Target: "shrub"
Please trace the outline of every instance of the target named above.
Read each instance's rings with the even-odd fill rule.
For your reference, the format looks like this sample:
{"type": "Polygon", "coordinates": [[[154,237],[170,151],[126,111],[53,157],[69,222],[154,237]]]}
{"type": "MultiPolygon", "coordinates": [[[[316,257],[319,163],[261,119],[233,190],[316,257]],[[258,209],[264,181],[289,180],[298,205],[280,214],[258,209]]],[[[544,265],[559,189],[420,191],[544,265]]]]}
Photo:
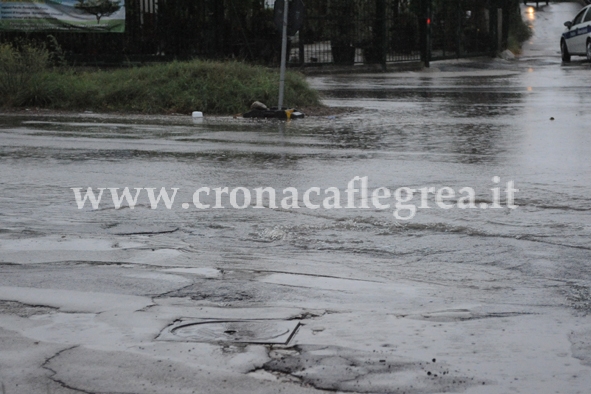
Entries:
{"type": "Polygon", "coordinates": [[[49,64],[50,54],[44,45],[30,42],[19,41],[15,44],[6,43],[0,44],[0,104],[7,106],[17,106],[25,104],[32,91],[38,84],[42,74],[47,68],[49,64]]]}

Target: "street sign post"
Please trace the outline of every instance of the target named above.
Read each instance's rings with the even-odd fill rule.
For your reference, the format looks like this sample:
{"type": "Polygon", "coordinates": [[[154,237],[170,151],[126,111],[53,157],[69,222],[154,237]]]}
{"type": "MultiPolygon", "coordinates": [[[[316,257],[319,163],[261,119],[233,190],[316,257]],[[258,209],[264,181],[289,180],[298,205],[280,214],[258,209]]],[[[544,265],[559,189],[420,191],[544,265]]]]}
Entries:
{"type": "Polygon", "coordinates": [[[305,12],[304,5],[302,0],[276,0],[274,7],[274,21],[277,27],[282,33],[281,65],[280,66],[280,84],[279,91],[278,110],[281,110],[283,106],[284,96],[285,77],[287,57],[287,44],[288,36],[295,35],[302,26],[305,12]]]}

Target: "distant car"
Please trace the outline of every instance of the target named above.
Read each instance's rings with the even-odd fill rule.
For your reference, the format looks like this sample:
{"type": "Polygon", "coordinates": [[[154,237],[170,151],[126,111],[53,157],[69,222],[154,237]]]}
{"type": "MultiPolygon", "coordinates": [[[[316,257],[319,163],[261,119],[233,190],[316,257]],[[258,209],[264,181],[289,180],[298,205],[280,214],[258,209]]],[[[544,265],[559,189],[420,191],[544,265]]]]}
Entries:
{"type": "Polygon", "coordinates": [[[575,17],[572,21],[568,21],[564,23],[567,29],[562,34],[560,44],[562,59],[565,62],[569,62],[572,55],[586,56],[587,60],[591,61],[591,5],[590,5],[583,8],[575,17]]]}

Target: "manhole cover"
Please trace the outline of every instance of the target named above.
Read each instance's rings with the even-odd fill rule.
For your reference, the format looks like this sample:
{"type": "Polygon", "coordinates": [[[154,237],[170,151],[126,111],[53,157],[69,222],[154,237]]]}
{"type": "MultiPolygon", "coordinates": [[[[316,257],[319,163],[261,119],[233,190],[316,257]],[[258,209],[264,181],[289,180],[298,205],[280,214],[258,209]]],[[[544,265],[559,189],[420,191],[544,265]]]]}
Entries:
{"type": "Polygon", "coordinates": [[[271,320],[201,320],[183,321],[177,322],[163,330],[157,339],[169,341],[221,342],[247,343],[268,344],[288,344],[295,333],[300,324],[299,321],[271,320]]]}

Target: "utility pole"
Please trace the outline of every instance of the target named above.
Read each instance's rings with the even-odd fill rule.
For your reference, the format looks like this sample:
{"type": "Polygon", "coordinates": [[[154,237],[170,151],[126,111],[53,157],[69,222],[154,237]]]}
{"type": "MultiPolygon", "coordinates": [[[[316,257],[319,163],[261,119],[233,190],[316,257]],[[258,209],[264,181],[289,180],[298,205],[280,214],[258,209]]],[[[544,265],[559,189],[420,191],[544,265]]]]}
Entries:
{"type": "Polygon", "coordinates": [[[282,29],[282,44],[281,55],[280,78],[279,96],[278,103],[278,109],[281,110],[283,106],[284,97],[285,79],[286,68],[287,54],[287,32],[288,24],[289,0],[284,0],[283,24],[282,29]]]}

